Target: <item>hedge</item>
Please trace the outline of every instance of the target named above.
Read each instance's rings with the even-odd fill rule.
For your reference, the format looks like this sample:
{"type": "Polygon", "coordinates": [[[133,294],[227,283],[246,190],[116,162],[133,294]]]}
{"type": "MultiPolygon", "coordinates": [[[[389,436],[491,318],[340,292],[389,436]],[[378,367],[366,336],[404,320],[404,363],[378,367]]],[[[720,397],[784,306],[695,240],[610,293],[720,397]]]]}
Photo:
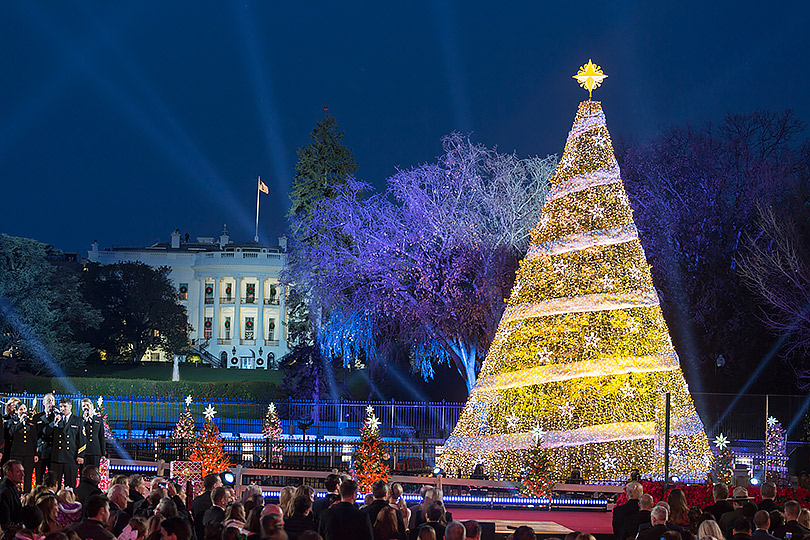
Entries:
{"type": "Polygon", "coordinates": [[[240,399],[265,403],[280,399],[279,385],[262,381],[219,382],[171,381],[157,381],[138,379],[94,378],[59,378],[31,376],[16,383],[14,390],[18,392],[43,393],[54,391],[59,394],[71,394],[74,390],[82,395],[126,396],[131,395],[147,397],[171,397],[178,398],[192,395],[197,399],[211,398],[216,399],[240,399]]]}

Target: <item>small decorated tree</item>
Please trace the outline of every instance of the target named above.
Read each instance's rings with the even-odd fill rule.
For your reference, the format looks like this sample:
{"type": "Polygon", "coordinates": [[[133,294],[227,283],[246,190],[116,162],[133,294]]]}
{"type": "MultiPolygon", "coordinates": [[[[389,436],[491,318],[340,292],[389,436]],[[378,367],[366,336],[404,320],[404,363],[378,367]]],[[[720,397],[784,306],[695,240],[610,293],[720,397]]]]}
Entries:
{"type": "Polygon", "coordinates": [[[360,440],[356,451],[353,456],[354,462],[354,473],[362,490],[369,490],[374,482],[378,480],[388,480],[390,471],[386,462],[386,447],[383,443],[380,436],[380,423],[375,414],[372,406],[368,406],[366,410],[366,416],[360,432],[360,440]]]}
{"type": "Polygon", "coordinates": [[[214,473],[222,473],[230,467],[230,462],[228,457],[224,451],[220,432],[213,419],[217,411],[209,404],[204,413],[206,419],[201,432],[195,439],[192,448],[192,452],[189,458],[190,461],[198,462],[202,464],[203,472],[203,476],[214,473]]]}
{"type": "Polygon", "coordinates": [[[526,452],[526,468],[523,473],[521,492],[527,496],[541,498],[548,497],[555,483],[549,479],[549,463],[548,452],[541,447],[542,441],[538,438],[536,444],[526,452]]]}
{"type": "Polygon", "coordinates": [[[765,449],[767,468],[767,479],[770,481],[777,481],[783,477],[783,468],[786,462],[786,433],[781,423],[775,417],[771,416],[767,419],[765,449]]]}
{"type": "Polygon", "coordinates": [[[280,440],[283,432],[275,404],[271,402],[268,406],[264,420],[263,431],[263,437],[267,440],[268,450],[268,463],[280,463],[282,459],[282,453],[283,447],[275,443],[280,440]]]}
{"type": "Polygon", "coordinates": [[[731,470],[733,461],[733,455],[729,447],[729,440],[721,433],[715,438],[714,443],[718,453],[714,458],[712,470],[715,481],[725,483],[731,485],[733,478],[731,470]]]}
{"type": "Polygon", "coordinates": [[[114,440],[114,437],[108,422],[108,416],[104,410],[103,403],[103,397],[99,396],[97,403],[97,414],[103,419],[105,438],[109,440],[114,440]]]}
{"type": "Polygon", "coordinates": [[[175,426],[174,437],[182,439],[193,439],[195,436],[196,427],[190,410],[190,406],[192,399],[190,395],[187,395],[185,402],[185,408],[175,426]]]}

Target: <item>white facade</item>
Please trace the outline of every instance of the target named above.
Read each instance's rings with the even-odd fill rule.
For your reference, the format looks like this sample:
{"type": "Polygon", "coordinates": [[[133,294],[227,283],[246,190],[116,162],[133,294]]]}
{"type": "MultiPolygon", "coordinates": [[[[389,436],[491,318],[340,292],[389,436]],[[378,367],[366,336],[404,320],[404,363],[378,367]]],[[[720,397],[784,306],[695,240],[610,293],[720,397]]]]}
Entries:
{"type": "MultiPolygon", "coordinates": [[[[247,369],[266,369],[276,366],[281,357],[287,353],[285,295],[279,282],[279,276],[286,262],[286,237],[279,238],[279,247],[273,247],[255,243],[233,244],[225,232],[216,243],[213,238],[199,238],[192,243],[182,241],[179,231],[174,231],[171,243],[161,242],[146,248],[116,248],[101,250],[95,242],[88,254],[88,261],[106,264],[129,261],[139,261],[152,266],[167,266],[171,268],[170,276],[178,291],[178,297],[187,310],[191,329],[190,338],[195,349],[208,353],[220,360],[222,366],[247,369]]],[[[149,351],[143,360],[171,360],[161,352],[149,351]]]]}

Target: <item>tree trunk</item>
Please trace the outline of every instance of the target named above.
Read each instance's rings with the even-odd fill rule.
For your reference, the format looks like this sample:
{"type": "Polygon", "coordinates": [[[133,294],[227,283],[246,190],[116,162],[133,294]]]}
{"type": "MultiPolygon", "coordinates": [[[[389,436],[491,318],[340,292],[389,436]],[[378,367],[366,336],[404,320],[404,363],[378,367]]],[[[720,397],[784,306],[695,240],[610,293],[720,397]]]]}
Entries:
{"type": "Polygon", "coordinates": [[[464,380],[469,394],[476,382],[476,375],[475,371],[477,356],[477,348],[475,344],[466,344],[457,339],[451,342],[451,346],[453,350],[459,358],[460,364],[456,366],[457,370],[464,380]]]}

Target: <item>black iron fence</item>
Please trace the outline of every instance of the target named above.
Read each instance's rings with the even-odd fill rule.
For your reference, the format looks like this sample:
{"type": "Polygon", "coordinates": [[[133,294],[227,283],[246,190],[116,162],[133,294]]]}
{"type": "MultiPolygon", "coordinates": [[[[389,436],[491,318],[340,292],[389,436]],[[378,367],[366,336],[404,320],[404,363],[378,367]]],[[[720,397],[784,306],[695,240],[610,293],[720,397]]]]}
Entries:
{"type": "MultiPolygon", "coordinates": [[[[450,434],[460,415],[464,404],[448,402],[359,401],[314,401],[282,400],[274,402],[285,434],[303,434],[298,423],[314,422],[305,433],[319,437],[357,437],[368,406],[372,406],[381,423],[382,437],[392,437],[404,440],[443,439],[450,434]]],[[[131,396],[103,396],[103,405],[110,427],[118,438],[172,437],[176,423],[186,406],[184,399],[131,396]]],[[[236,399],[230,400],[211,399],[192,403],[189,408],[198,426],[202,426],[205,408],[210,404],[216,411],[215,422],[222,433],[236,438],[249,434],[261,433],[268,404],[236,399]]],[[[29,407],[36,398],[40,411],[42,395],[24,394],[7,394],[22,399],[29,407]]],[[[73,407],[78,410],[79,395],[73,407]]],[[[96,402],[97,396],[91,396],[96,402]]]]}

